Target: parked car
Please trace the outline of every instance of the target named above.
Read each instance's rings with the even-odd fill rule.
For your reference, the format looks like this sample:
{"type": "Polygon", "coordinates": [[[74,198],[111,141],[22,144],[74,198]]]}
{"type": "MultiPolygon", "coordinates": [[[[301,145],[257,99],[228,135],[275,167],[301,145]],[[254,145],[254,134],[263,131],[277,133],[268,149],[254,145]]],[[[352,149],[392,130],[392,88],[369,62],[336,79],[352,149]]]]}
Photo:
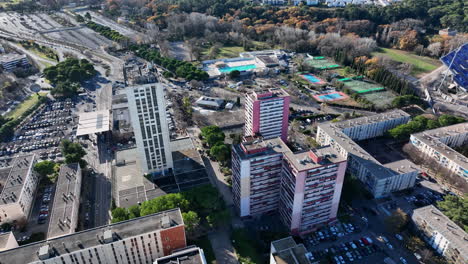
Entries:
{"type": "Polygon", "coordinates": [[[398,240],[403,241],[404,238],[399,234],[396,234],[395,236],[398,240]]]}

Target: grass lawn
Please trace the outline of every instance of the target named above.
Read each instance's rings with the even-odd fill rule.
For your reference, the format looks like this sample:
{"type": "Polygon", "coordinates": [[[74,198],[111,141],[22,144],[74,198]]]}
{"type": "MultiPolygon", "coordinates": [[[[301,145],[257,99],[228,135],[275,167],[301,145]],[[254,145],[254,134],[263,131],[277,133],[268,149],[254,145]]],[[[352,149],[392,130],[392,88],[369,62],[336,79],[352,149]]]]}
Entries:
{"type": "Polygon", "coordinates": [[[220,48],[220,51],[218,55],[217,54],[217,58],[229,58],[238,57],[240,52],[245,52],[245,49],[241,46],[228,46],[220,48]]]}
{"type": "Polygon", "coordinates": [[[22,1],[23,0],[2,0],[4,1],[0,1],[0,7],[5,7],[11,4],[16,4],[22,1]]]}
{"type": "Polygon", "coordinates": [[[39,95],[38,94],[34,94],[32,95],[20,104],[13,110],[8,113],[7,113],[6,117],[15,119],[19,117],[29,109],[38,103],[39,99],[39,95]]]}
{"type": "Polygon", "coordinates": [[[440,66],[441,62],[438,60],[423,56],[419,56],[409,52],[400,50],[384,48],[382,48],[377,52],[372,53],[373,56],[379,55],[388,57],[394,60],[399,62],[412,64],[414,66],[411,75],[418,76],[424,73],[430,72],[434,70],[440,66]]]}
{"type": "Polygon", "coordinates": [[[234,229],[231,235],[231,240],[233,240],[233,246],[234,246],[240,262],[248,264],[252,263],[264,263],[262,256],[260,252],[255,245],[255,241],[252,240],[249,236],[246,229],[234,229]]]}
{"type": "Polygon", "coordinates": [[[207,236],[202,236],[196,240],[190,241],[188,241],[188,244],[193,244],[203,249],[204,254],[208,264],[216,264],[216,260],[215,255],[210,242],[207,236]]]}

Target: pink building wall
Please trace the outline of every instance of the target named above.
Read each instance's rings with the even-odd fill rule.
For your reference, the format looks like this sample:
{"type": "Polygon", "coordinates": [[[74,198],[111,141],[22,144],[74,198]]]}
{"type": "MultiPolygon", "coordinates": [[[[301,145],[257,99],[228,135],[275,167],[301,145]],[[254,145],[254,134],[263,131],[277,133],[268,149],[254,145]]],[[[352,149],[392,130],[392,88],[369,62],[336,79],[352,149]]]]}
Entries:
{"type": "Polygon", "coordinates": [[[253,115],[252,122],[252,131],[253,135],[250,136],[253,136],[258,133],[259,133],[260,127],[260,101],[256,100],[254,101],[253,102],[252,111],[253,115]]]}
{"type": "Polygon", "coordinates": [[[286,97],[284,97],[283,106],[283,118],[281,138],[285,143],[287,142],[288,130],[289,115],[289,111],[290,97],[288,96],[286,97]]]}

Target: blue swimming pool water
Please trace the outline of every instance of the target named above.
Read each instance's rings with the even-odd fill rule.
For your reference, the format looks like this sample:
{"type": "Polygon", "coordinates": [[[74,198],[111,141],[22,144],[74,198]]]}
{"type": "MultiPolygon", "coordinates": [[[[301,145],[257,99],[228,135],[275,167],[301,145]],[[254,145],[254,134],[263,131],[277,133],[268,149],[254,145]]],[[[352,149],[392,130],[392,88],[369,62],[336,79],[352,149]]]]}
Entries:
{"type": "Polygon", "coordinates": [[[303,75],[301,75],[305,78],[310,82],[313,83],[318,83],[323,81],[319,79],[313,75],[305,74],[303,75]]]}
{"type": "Polygon", "coordinates": [[[219,71],[222,73],[228,73],[235,70],[242,71],[253,69],[257,68],[255,64],[248,64],[250,65],[237,66],[233,67],[229,67],[219,68],[219,71]]]}
{"type": "Polygon", "coordinates": [[[334,100],[339,99],[343,97],[341,94],[337,93],[332,93],[330,94],[322,95],[318,96],[319,99],[323,101],[332,100],[334,100]]]}

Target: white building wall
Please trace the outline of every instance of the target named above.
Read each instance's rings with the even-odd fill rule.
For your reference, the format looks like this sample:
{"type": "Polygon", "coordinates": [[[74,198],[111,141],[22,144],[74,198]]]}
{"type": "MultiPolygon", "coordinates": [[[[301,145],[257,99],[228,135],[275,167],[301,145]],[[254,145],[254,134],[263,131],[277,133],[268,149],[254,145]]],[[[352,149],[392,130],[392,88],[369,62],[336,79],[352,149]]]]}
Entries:
{"type": "Polygon", "coordinates": [[[251,171],[250,164],[250,160],[241,160],[240,167],[240,215],[241,217],[250,215],[250,169],[251,171]]]}

